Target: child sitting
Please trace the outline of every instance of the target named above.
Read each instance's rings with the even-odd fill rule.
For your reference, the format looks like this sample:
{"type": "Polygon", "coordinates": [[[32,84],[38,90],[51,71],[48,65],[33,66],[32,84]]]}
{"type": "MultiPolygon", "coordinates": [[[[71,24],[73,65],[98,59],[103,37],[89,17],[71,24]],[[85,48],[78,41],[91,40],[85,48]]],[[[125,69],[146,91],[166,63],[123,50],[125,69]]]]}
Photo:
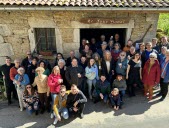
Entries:
{"type": "Polygon", "coordinates": [[[117,74],[117,77],[114,81],[112,85],[112,90],[114,88],[118,88],[120,95],[121,101],[122,103],[123,97],[125,94],[126,89],[127,87],[126,82],[123,78],[123,75],[121,74],[117,74]]]}
{"type": "Polygon", "coordinates": [[[121,109],[121,100],[118,88],[114,88],[109,96],[110,98],[111,104],[114,109],[115,110],[119,110],[120,107],[121,109]]]}

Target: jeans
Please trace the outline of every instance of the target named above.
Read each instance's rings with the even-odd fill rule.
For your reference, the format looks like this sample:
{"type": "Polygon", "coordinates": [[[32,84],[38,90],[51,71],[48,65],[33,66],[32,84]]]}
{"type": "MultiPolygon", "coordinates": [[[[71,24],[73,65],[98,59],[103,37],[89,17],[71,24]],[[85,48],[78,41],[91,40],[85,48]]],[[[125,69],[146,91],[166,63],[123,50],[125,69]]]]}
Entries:
{"type": "Polygon", "coordinates": [[[96,79],[90,80],[91,79],[87,79],[88,89],[88,93],[89,97],[92,97],[92,92],[91,94],[92,89],[92,85],[94,85],[95,88],[96,83],[96,79]]]}
{"type": "MultiPolygon", "coordinates": [[[[60,114],[61,112],[61,116],[65,119],[68,119],[69,117],[68,109],[67,108],[63,108],[58,110],[59,112],[60,114]]],[[[57,119],[57,116],[55,116],[55,119],[57,119]]]]}
{"type": "Polygon", "coordinates": [[[37,102],[33,103],[31,106],[31,109],[28,109],[28,107],[26,107],[26,110],[29,115],[31,115],[33,112],[38,110],[39,108],[38,104],[35,103],[37,102]]]}
{"type": "Polygon", "coordinates": [[[53,107],[55,99],[57,95],[56,93],[51,93],[52,102],[51,105],[51,110],[53,113],[53,107]]]}
{"type": "Polygon", "coordinates": [[[123,97],[125,94],[125,90],[121,90],[122,91],[119,91],[121,100],[122,102],[123,97]]]}
{"type": "Polygon", "coordinates": [[[23,101],[23,95],[25,88],[24,90],[25,87],[23,85],[21,90],[18,86],[17,88],[17,91],[19,103],[21,109],[23,109],[24,106],[23,101]]]}

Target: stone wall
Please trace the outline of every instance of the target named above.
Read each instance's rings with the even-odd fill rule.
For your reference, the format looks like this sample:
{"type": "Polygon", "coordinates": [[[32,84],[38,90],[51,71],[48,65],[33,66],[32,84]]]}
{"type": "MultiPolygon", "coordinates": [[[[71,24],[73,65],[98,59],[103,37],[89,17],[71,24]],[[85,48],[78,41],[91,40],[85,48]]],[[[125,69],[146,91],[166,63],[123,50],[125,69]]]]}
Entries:
{"type": "MultiPolygon", "coordinates": [[[[22,58],[25,56],[26,51],[34,49],[35,43],[33,27],[54,27],[56,31],[56,40],[57,50],[67,56],[70,50],[74,50],[78,51],[79,43],[79,35],[75,33],[77,33],[75,27],[72,23],[73,21],[79,22],[81,18],[129,18],[134,21],[134,27],[132,31],[131,39],[135,41],[135,40],[140,39],[150,24],[153,24],[153,26],[145,37],[145,41],[147,41],[154,37],[155,37],[156,33],[158,17],[158,13],[143,13],[131,12],[133,13],[125,12],[120,12],[118,13],[114,11],[0,11],[0,64],[4,63],[4,56],[10,56],[13,58],[19,57],[22,58]]],[[[102,24],[97,25],[101,26],[102,24]]]]}

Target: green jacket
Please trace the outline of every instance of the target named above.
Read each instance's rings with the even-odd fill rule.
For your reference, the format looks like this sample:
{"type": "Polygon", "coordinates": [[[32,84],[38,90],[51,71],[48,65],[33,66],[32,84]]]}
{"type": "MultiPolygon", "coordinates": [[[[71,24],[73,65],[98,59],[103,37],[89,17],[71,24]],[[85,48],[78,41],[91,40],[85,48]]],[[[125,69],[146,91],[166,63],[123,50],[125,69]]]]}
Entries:
{"type": "Polygon", "coordinates": [[[101,80],[98,80],[96,84],[96,91],[99,96],[100,93],[105,94],[110,94],[111,90],[110,84],[106,79],[103,83],[101,80]]]}

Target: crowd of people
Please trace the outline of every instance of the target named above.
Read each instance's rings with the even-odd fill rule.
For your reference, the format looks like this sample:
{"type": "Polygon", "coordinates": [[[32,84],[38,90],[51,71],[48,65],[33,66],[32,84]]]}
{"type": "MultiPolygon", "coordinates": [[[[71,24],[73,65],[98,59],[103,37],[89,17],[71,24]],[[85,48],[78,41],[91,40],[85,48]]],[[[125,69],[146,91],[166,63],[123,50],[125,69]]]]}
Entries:
{"type": "Polygon", "coordinates": [[[41,55],[33,56],[29,50],[27,53],[27,57],[21,61],[20,59],[15,59],[13,64],[10,57],[6,57],[6,62],[0,68],[5,84],[8,102],[8,105],[12,104],[11,97],[19,101],[20,112],[26,109],[28,114],[36,113],[34,114],[38,115],[39,111],[42,115],[46,111],[50,113],[50,117],[54,119],[53,125],[59,121],[61,121],[61,117],[67,119],[71,116],[78,116],[82,119],[84,117],[83,113],[87,99],[91,100],[95,103],[102,101],[107,104],[110,104],[113,109],[117,110],[121,109],[124,103],[123,100],[126,93],[131,97],[136,96],[136,88],[143,92],[144,96],[151,100],[153,99],[153,87],[160,85],[160,91],[158,96],[161,96],[160,101],[164,100],[168,92],[169,78],[169,43],[166,36],[161,38],[160,44],[157,44],[158,40],[154,38],[149,42],[143,43],[145,42],[134,44],[132,40],[128,40],[125,47],[121,48],[118,34],[117,33],[114,40],[111,36],[107,43],[104,35],[101,35],[100,41],[98,43],[94,37],[89,41],[85,39],[82,40],[79,50],[80,58],[76,58],[74,50],[70,51],[70,56],[65,60],[61,52],[55,55],[55,61],[53,65],[41,55]]]}

